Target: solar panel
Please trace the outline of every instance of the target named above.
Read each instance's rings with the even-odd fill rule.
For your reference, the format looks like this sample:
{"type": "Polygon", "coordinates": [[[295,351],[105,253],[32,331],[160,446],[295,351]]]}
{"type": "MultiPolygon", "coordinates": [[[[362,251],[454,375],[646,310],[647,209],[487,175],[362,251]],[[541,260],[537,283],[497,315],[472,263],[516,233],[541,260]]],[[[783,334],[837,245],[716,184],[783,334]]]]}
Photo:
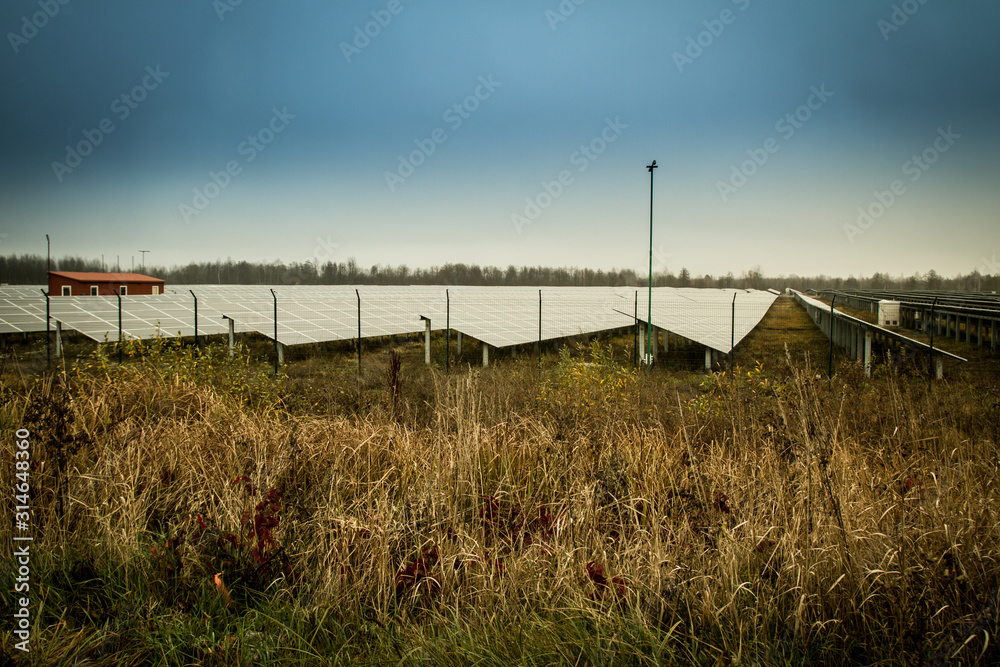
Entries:
{"type": "Polygon", "coordinates": [[[45,297],[39,294],[36,296],[0,296],[0,333],[20,333],[45,331],[45,297]]]}
{"type": "MultiPolygon", "coordinates": [[[[174,295],[121,296],[121,323],[123,336],[127,339],[147,339],[157,337],[189,336],[194,334],[193,300],[189,297],[185,300],[174,295]]],[[[50,309],[52,320],[62,322],[63,328],[75,330],[96,341],[117,340],[119,328],[119,303],[117,297],[101,296],[76,296],[50,298],[50,309]]],[[[229,330],[223,322],[214,322],[209,317],[203,321],[200,316],[198,328],[200,334],[223,333],[229,330]]]]}
{"type": "MultiPolygon", "coordinates": [[[[277,298],[277,339],[287,345],[351,339],[358,337],[358,293],[361,298],[360,326],[362,338],[422,332],[425,326],[420,317],[430,318],[435,331],[449,327],[497,348],[627,327],[635,322],[637,292],[639,321],[647,320],[645,290],[628,287],[542,287],[420,286],[324,286],[174,285],[160,295],[122,297],[122,331],[127,338],[194,335],[195,295],[197,299],[199,334],[226,334],[231,319],[236,332],[256,332],[271,338],[275,331],[275,294],[277,298]]],[[[725,353],[729,351],[732,326],[737,342],[755,327],[777,296],[767,291],[658,288],[653,290],[653,325],[725,353]],[[736,316],[733,320],[732,299],[736,295],[736,316]]],[[[52,297],[52,319],[97,341],[118,339],[118,301],[116,297],[52,297]]],[[[0,332],[45,331],[45,297],[33,287],[0,290],[0,332]]]]}
{"type": "MultiPolygon", "coordinates": [[[[652,315],[651,325],[671,332],[726,354],[757,326],[777,297],[770,292],[754,290],[679,288],[655,288],[653,292],[652,315]]],[[[639,319],[646,322],[649,302],[640,293],[638,303],[639,319]]]]}

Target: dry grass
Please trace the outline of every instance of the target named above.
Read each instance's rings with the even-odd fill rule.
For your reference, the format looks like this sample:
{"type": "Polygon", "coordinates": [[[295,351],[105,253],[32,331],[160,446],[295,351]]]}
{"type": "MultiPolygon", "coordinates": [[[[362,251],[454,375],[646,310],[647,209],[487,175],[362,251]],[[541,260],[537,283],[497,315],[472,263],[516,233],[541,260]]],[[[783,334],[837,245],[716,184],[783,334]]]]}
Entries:
{"type": "MultiPolygon", "coordinates": [[[[55,664],[277,664],[289,663],[688,664],[996,663],[1000,536],[996,518],[999,409],[969,382],[926,390],[926,382],[884,369],[868,380],[846,363],[831,382],[808,367],[808,343],[778,366],[773,343],[757,343],[737,377],[634,374],[599,348],[588,348],[590,367],[568,353],[540,370],[532,359],[449,375],[416,370],[404,348],[395,402],[381,358],[370,354],[361,380],[350,356],[282,380],[270,380],[250,362],[180,360],[168,349],[119,367],[106,361],[89,370],[27,383],[5,374],[0,419],[7,433],[24,426],[32,430],[36,598],[35,657],[55,664]],[[280,493],[278,524],[257,559],[226,546],[226,533],[239,537],[269,488],[280,493]],[[233,599],[229,607],[211,578],[222,570],[233,599]],[[767,352],[767,367],[754,367],[750,355],[767,352]]],[[[12,485],[12,446],[7,438],[1,477],[5,489],[12,485]]],[[[3,629],[5,651],[13,644],[8,623],[3,629]]]]}

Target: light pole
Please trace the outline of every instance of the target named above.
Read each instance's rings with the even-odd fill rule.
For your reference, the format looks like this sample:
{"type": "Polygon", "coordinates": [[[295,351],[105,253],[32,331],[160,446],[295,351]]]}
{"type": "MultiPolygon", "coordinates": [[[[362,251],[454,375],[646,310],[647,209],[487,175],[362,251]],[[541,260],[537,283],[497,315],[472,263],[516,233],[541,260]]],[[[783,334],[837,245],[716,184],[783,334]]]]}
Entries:
{"type": "Polygon", "coordinates": [[[142,254],[141,263],[141,269],[144,273],[145,271],[145,254],[151,251],[147,250],[140,250],[138,251],[142,254]]]}
{"type": "Polygon", "coordinates": [[[652,246],[653,220],[653,179],[654,169],[658,167],[654,159],[651,164],[646,167],[650,174],[650,234],[649,257],[648,296],[648,303],[647,312],[646,359],[647,365],[650,365],[651,353],[651,299],[652,277],[652,259],[653,255],[652,246]]]}

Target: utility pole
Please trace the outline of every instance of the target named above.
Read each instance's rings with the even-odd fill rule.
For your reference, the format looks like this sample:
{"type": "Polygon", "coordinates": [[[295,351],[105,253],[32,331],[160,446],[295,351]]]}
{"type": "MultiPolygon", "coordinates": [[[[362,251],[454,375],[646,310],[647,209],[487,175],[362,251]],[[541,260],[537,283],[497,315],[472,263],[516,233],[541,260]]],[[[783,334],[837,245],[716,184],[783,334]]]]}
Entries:
{"type": "Polygon", "coordinates": [[[652,245],[653,223],[653,181],[654,169],[658,167],[654,159],[651,164],[646,167],[650,175],[650,227],[648,291],[646,351],[646,359],[647,365],[650,365],[651,355],[651,347],[652,343],[651,336],[652,329],[651,320],[651,300],[652,278],[652,260],[653,254],[652,245]]]}

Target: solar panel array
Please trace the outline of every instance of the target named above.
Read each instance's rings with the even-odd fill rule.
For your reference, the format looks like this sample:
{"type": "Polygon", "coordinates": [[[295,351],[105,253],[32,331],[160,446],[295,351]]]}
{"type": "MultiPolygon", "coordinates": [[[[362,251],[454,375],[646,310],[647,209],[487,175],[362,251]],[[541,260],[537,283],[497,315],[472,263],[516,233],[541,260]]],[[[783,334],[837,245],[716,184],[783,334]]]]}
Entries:
{"type": "Polygon", "coordinates": [[[47,290],[46,286],[5,286],[0,287],[0,334],[45,331],[45,300],[43,292],[47,290]]]}
{"type": "MultiPolygon", "coordinates": [[[[190,336],[195,334],[195,295],[197,299],[197,332],[202,335],[227,333],[230,319],[236,332],[256,332],[273,338],[277,319],[277,341],[289,345],[353,339],[359,336],[359,294],[361,338],[421,332],[425,326],[422,318],[430,318],[434,330],[450,328],[497,348],[622,328],[647,319],[646,291],[633,288],[418,286],[300,286],[178,285],[168,287],[162,295],[121,297],[122,334],[127,338],[190,336]]],[[[653,290],[652,325],[726,353],[734,333],[737,343],[755,327],[777,296],[767,291],[658,288],[653,290]],[[736,296],[735,319],[731,304],[736,296]]],[[[50,298],[51,319],[61,322],[64,330],[76,330],[96,341],[118,339],[118,298],[91,296],[50,298]]],[[[0,287],[0,332],[45,331],[45,298],[40,287],[4,287],[0,287]]]]}
{"type": "MultiPolygon", "coordinates": [[[[667,288],[653,289],[651,324],[726,354],[758,325],[778,295],[768,291],[732,289],[667,288]]],[[[648,319],[648,300],[640,292],[638,302],[638,318],[644,322],[648,319]]]]}

